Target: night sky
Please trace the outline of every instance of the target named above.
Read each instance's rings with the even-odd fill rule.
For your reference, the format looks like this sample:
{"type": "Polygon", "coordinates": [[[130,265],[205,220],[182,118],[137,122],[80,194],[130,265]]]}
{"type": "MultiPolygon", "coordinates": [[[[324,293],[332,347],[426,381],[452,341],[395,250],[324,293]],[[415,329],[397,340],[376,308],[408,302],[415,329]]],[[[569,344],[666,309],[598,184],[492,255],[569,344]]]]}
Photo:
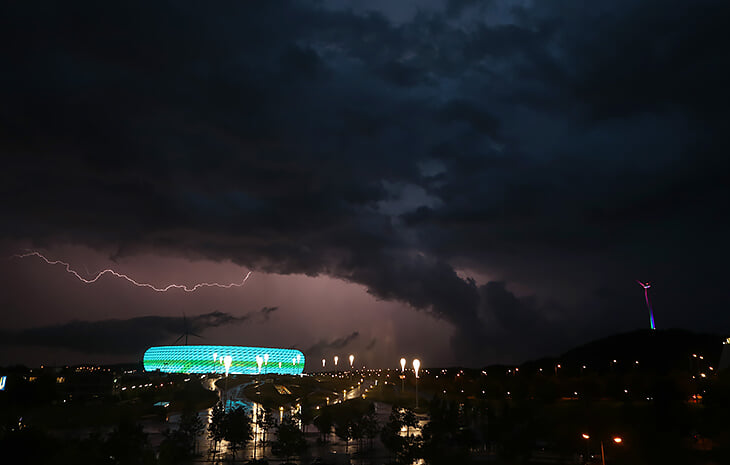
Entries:
{"type": "Polygon", "coordinates": [[[306,352],[308,370],[320,368],[322,356],[356,354],[356,365],[397,366],[400,356],[420,356],[425,366],[462,364],[472,366],[552,355],[594,338],[650,326],[643,291],[635,280],[649,281],[657,327],[729,333],[728,248],[730,57],[730,3],[718,0],[616,0],[597,2],[578,0],[210,2],[10,1],[0,5],[0,154],[0,295],[0,364],[136,361],[149,345],[173,343],[187,325],[203,338],[191,337],[190,343],[296,347],[306,352]],[[107,267],[153,285],[239,282],[252,271],[243,287],[156,292],[106,274],[92,285],[36,257],[10,258],[34,249],[64,262],[88,279],[107,267]]]}

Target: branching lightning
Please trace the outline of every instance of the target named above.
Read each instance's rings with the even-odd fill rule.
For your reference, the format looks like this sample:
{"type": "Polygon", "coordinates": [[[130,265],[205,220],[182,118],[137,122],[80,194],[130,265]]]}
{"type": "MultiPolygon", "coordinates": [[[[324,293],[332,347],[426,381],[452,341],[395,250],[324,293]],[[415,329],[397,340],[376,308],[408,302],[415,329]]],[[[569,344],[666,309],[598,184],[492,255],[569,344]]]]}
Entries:
{"type": "Polygon", "coordinates": [[[226,289],[237,287],[242,287],[246,282],[251,274],[250,270],[240,283],[235,283],[223,284],[214,282],[212,283],[205,282],[196,284],[191,287],[180,284],[170,284],[164,287],[157,287],[149,283],[139,282],[125,274],[117,272],[111,269],[104,269],[91,279],[85,278],[72,268],[69,263],[58,260],[51,260],[36,251],[24,254],[16,254],[11,258],[25,258],[33,256],[38,257],[50,265],[63,265],[68,273],[72,274],[80,281],[86,284],[92,284],[99,280],[103,275],[108,274],[123,279],[136,286],[148,288],[158,292],[166,292],[172,289],[180,289],[186,292],[193,292],[204,287],[214,287],[226,289]]]}

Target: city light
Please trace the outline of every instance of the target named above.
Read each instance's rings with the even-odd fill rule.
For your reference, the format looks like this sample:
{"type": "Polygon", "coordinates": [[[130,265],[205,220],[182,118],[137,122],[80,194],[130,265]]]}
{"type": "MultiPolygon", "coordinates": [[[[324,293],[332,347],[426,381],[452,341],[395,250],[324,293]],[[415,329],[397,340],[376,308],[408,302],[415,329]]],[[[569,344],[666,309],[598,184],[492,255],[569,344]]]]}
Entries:
{"type": "Polygon", "coordinates": [[[413,366],[415,374],[415,378],[416,404],[416,410],[418,407],[419,400],[418,389],[418,377],[419,379],[418,373],[421,363],[419,359],[414,359],[413,362],[413,366]]]}
{"type": "Polygon", "coordinates": [[[226,355],[223,359],[224,360],[225,372],[226,376],[228,376],[229,372],[232,362],[232,358],[230,355],[226,355]]]}

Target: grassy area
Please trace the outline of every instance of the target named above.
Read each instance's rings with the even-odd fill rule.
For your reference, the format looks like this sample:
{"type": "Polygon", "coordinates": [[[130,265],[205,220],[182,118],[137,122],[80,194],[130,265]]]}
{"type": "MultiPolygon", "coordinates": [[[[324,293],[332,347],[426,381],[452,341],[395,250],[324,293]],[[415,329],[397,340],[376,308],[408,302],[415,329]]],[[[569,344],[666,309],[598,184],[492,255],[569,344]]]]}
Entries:
{"type": "Polygon", "coordinates": [[[71,428],[107,426],[117,424],[122,419],[137,421],[143,417],[152,415],[164,418],[171,413],[186,410],[201,410],[212,406],[217,400],[216,393],[204,389],[197,380],[193,379],[191,381],[158,388],[147,388],[124,393],[121,398],[111,397],[86,401],[74,401],[35,408],[27,412],[24,419],[26,423],[45,428],[71,428]],[[168,408],[154,407],[155,402],[171,402],[168,408]]]}

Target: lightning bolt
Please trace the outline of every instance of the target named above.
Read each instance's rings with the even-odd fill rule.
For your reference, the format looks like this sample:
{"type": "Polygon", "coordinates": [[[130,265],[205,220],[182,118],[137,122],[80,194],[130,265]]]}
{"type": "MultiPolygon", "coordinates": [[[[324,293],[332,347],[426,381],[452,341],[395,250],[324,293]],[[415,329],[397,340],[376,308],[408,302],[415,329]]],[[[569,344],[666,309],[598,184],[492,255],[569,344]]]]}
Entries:
{"type": "Polygon", "coordinates": [[[228,289],[235,287],[242,287],[251,275],[251,271],[248,272],[240,283],[219,284],[215,282],[211,283],[205,282],[196,284],[191,287],[179,284],[170,284],[161,288],[148,283],[139,282],[125,274],[117,272],[111,269],[104,269],[91,279],[86,279],[73,269],[69,263],[58,260],[53,260],[49,259],[37,251],[27,253],[14,255],[10,258],[25,258],[33,256],[38,257],[50,265],[63,265],[68,273],[72,274],[80,281],[86,284],[92,284],[99,280],[103,275],[108,274],[123,279],[136,286],[148,288],[158,292],[166,292],[171,289],[180,289],[186,292],[193,292],[204,287],[214,287],[228,289]]]}

